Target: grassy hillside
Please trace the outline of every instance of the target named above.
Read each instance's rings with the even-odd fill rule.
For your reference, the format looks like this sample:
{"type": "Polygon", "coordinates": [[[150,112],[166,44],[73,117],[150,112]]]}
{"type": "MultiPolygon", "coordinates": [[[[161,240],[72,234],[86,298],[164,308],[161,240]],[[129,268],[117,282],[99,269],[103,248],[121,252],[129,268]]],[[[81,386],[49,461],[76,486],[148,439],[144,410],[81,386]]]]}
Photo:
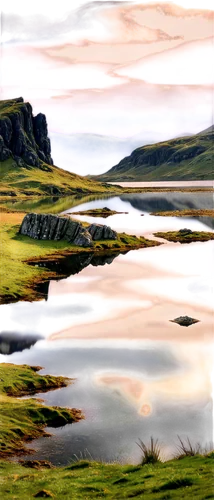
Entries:
{"type": "Polygon", "coordinates": [[[0,101],[0,171],[1,177],[0,196],[47,195],[70,195],[80,193],[107,193],[113,191],[113,187],[103,185],[80,176],[66,171],[53,165],[53,161],[51,157],[51,146],[48,134],[46,118],[42,113],[34,117],[30,103],[25,103],[21,97],[16,99],[0,101]]]}
{"type": "Polygon", "coordinates": [[[68,172],[53,165],[48,165],[44,163],[39,167],[26,165],[21,167],[17,163],[13,158],[9,158],[8,160],[1,162],[0,171],[1,177],[0,196],[17,196],[60,195],[64,195],[96,193],[107,193],[115,192],[115,188],[108,186],[102,184],[68,172]]]}
{"type": "Polygon", "coordinates": [[[5,462],[0,462],[1,493],[4,500],[14,499],[27,500],[36,497],[56,498],[58,500],[85,500],[94,499],[119,500],[134,498],[141,500],[148,500],[189,499],[202,500],[214,498],[213,477],[213,454],[208,457],[195,456],[167,462],[154,465],[150,464],[142,466],[111,464],[84,461],[73,463],[66,467],[55,468],[39,467],[39,464],[33,468],[29,466],[24,467],[17,463],[5,462]]]}
{"type": "Polygon", "coordinates": [[[129,181],[146,181],[179,180],[205,180],[214,179],[214,130],[213,126],[208,129],[196,135],[179,138],[155,144],[140,147],[133,151],[131,155],[121,160],[119,164],[113,167],[107,172],[99,176],[90,177],[100,181],[112,182],[129,181]]]}

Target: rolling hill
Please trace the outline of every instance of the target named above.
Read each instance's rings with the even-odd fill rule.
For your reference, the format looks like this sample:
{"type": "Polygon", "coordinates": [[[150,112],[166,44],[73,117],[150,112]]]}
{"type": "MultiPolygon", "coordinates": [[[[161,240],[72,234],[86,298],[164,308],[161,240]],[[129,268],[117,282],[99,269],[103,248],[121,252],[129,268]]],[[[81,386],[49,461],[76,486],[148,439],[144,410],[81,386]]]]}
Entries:
{"type": "Polygon", "coordinates": [[[121,160],[118,164],[102,175],[96,176],[90,176],[91,179],[108,182],[135,181],[192,180],[214,180],[214,125],[196,135],[187,136],[137,148],[128,156],[121,160]]]}

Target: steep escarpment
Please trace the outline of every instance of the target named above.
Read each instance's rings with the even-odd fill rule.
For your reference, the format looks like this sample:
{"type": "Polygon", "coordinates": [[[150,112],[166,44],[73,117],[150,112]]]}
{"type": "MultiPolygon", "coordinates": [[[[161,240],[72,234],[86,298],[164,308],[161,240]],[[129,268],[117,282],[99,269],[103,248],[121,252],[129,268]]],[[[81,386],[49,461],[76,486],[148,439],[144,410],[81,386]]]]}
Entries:
{"type": "Polygon", "coordinates": [[[214,159],[214,128],[212,125],[210,128],[196,135],[179,138],[138,148],[132,152],[130,156],[126,157],[104,174],[92,178],[102,181],[110,181],[114,182],[127,181],[140,181],[183,180],[192,180],[213,179],[214,175],[213,161],[214,159]]]}
{"type": "Polygon", "coordinates": [[[31,104],[25,101],[21,97],[16,99],[0,101],[0,149],[1,177],[0,196],[47,195],[66,195],[113,191],[113,188],[87,179],[59,168],[54,165],[51,155],[51,144],[48,135],[48,129],[46,117],[42,112],[34,116],[31,104]]]}
{"type": "Polygon", "coordinates": [[[21,167],[27,164],[31,166],[42,166],[42,162],[52,165],[53,161],[51,157],[51,147],[50,140],[48,136],[48,129],[45,115],[41,113],[33,117],[32,107],[30,103],[25,103],[22,97],[16,99],[4,101],[1,103],[0,130],[0,161],[8,160],[11,156],[21,167]]]}

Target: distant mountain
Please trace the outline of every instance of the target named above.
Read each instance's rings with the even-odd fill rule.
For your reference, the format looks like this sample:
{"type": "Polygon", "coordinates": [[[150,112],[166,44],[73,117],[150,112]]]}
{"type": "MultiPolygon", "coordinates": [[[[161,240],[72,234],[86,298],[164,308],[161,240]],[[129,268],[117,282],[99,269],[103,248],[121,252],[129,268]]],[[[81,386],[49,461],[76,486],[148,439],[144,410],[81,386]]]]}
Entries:
{"type": "Polygon", "coordinates": [[[140,134],[135,135],[132,137],[129,138],[138,141],[140,140],[146,142],[148,145],[148,141],[151,142],[158,142],[165,141],[168,139],[172,139],[173,137],[172,135],[166,134],[161,134],[158,132],[140,132],[140,134]]]}
{"type": "Polygon", "coordinates": [[[93,171],[93,175],[99,175],[107,171],[113,165],[120,161],[121,157],[128,155],[133,149],[142,145],[142,138],[137,140],[134,138],[127,139],[90,133],[77,133],[69,134],[52,132],[50,135],[52,146],[52,150],[54,157],[56,163],[63,165],[64,170],[73,171],[81,175],[86,175],[93,171]]]}
{"type": "Polygon", "coordinates": [[[104,174],[97,176],[91,176],[93,179],[106,182],[137,181],[190,180],[210,180],[214,179],[214,125],[196,135],[187,136],[140,147],[134,150],[131,155],[126,157],[104,174]]]}

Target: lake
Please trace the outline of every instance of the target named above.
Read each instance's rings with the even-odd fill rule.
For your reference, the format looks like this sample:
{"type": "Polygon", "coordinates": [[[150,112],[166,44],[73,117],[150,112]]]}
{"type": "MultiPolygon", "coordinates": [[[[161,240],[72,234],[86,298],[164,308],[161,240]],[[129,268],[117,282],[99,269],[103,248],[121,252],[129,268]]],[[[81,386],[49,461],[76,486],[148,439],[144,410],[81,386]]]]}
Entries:
{"type": "MultiPolygon", "coordinates": [[[[170,457],[176,451],[177,436],[189,437],[192,442],[204,445],[213,439],[212,377],[213,355],[213,270],[214,240],[205,243],[177,244],[167,242],[161,246],[132,251],[108,261],[90,260],[78,267],[74,257],[69,257],[67,279],[49,282],[46,300],[32,303],[22,302],[0,306],[1,330],[29,335],[35,334],[44,337],[29,349],[7,355],[0,355],[0,361],[40,365],[45,368],[41,372],[64,375],[77,379],[68,387],[40,395],[48,404],[81,408],[86,420],[58,429],[48,429],[53,436],[39,439],[29,445],[35,449],[34,459],[50,459],[55,464],[66,464],[77,457],[90,456],[96,460],[138,463],[140,459],[140,451],[136,443],[139,438],[147,442],[152,435],[163,443],[165,458],[170,457]],[[199,323],[186,328],[169,321],[184,314],[198,319],[199,323]]],[[[209,217],[194,218],[158,217],[150,215],[152,211],[191,208],[213,208],[213,192],[187,193],[157,193],[128,194],[121,196],[99,197],[91,201],[79,200],[63,209],[63,213],[106,206],[117,211],[124,211],[129,213],[111,216],[106,219],[81,216],[75,216],[83,221],[107,224],[116,230],[134,234],[150,236],[156,231],[178,230],[185,227],[194,230],[214,231],[213,219],[209,217]]]]}
{"type": "Polygon", "coordinates": [[[140,182],[109,182],[109,184],[115,185],[119,185],[126,188],[126,187],[139,188],[143,187],[162,188],[166,188],[181,187],[179,188],[186,187],[193,187],[197,188],[199,187],[203,187],[205,188],[210,187],[214,188],[214,180],[191,180],[193,181],[187,180],[189,181],[170,181],[140,182]]]}

